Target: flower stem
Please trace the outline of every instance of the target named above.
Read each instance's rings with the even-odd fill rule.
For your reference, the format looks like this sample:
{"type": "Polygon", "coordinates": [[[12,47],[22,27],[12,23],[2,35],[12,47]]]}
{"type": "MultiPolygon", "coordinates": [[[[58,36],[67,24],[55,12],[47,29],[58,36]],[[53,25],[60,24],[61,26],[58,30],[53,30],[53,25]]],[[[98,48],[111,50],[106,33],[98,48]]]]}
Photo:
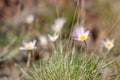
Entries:
{"type": "Polygon", "coordinates": [[[31,52],[29,52],[28,55],[27,65],[27,69],[29,67],[31,58],[31,52]]]}
{"type": "Polygon", "coordinates": [[[28,51],[28,55],[27,66],[28,68],[30,65],[30,63],[34,62],[34,52],[32,51],[28,51]]]}
{"type": "Polygon", "coordinates": [[[110,51],[107,51],[105,54],[104,58],[105,57],[106,60],[108,57],[108,55],[110,51]]]}
{"type": "Polygon", "coordinates": [[[54,45],[55,50],[57,50],[57,45],[55,40],[54,45]]]}
{"type": "Polygon", "coordinates": [[[87,45],[86,41],[84,41],[85,47],[85,58],[87,58],[87,45]]]}
{"type": "Polygon", "coordinates": [[[58,18],[59,16],[59,10],[57,4],[57,0],[55,0],[55,5],[57,16],[58,18]]]}

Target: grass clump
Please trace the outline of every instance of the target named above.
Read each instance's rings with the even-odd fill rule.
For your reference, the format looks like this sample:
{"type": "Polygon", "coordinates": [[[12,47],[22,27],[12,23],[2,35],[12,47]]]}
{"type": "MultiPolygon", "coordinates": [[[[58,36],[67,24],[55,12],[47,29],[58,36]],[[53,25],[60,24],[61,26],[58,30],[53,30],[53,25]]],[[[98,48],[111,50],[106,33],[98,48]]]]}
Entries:
{"type": "Polygon", "coordinates": [[[76,52],[75,48],[70,49],[72,50],[66,51],[65,51],[62,47],[58,49],[54,49],[52,53],[52,55],[47,61],[41,60],[40,60],[34,64],[28,69],[24,73],[25,76],[24,77],[25,80],[101,80],[102,76],[103,78],[102,70],[113,62],[113,61],[108,62],[103,65],[100,67],[98,67],[99,62],[100,64],[101,58],[96,55],[84,57],[84,51],[79,52],[81,53],[76,52]]]}

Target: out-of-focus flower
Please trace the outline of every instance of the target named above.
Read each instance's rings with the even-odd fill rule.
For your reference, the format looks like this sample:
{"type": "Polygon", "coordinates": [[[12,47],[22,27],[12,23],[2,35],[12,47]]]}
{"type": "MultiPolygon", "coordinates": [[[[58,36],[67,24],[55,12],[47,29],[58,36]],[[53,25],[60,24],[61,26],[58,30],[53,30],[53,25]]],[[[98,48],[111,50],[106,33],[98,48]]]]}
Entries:
{"type": "Polygon", "coordinates": [[[52,30],[55,32],[60,33],[66,21],[66,19],[64,18],[57,18],[54,23],[55,24],[51,25],[52,30]]]}
{"type": "Polygon", "coordinates": [[[32,41],[34,42],[28,42],[28,43],[24,41],[23,42],[23,46],[18,49],[22,50],[32,50],[36,49],[35,43],[36,45],[36,40],[32,41]]]}
{"type": "Polygon", "coordinates": [[[32,15],[27,16],[25,20],[25,21],[27,24],[31,24],[34,20],[34,15],[30,14],[32,15]]]}
{"type": "Polygon", "coordinates": [[[47,37],[43,35],[39,37],[40,44],[42,47],[46,47],[48,43],[47,38],[47,37]]]}
{"type": "Polygon", "coordinates": [[[59,35],[58,33],[54,33],[54,35],[52,36],[48,34],[48,37],[51,42],[54,42],[58,39],[59,35]]]}
{"type": "Polygon", "coordinates": [[[81,26],[77,28],[76,28],[73,33],[73,39],[80,41],[84,41],[88,38],[89,32],[90,31],[85,31],[83,27],[81,26]]]}
{"type": "Polygon", "coordinates": [[[106,39],[106,41],[103,41],[104,47],[108,49],[109,50],[111,50],[114,46],[114,40],[106,39]]]}

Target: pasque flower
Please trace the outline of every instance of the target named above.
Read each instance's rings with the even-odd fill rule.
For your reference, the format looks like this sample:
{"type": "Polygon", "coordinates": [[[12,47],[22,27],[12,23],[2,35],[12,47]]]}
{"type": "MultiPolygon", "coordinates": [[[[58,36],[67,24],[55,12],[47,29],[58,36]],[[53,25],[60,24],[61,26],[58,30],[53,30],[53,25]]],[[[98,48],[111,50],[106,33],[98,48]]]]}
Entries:
{"type": "Polygon", "coordinates": [[[104,42],[103,40],[104,47],[108,49],[109,50],[111,50],[114,46],[114,40],[115,39],[111,40],[107,38],[104,42]]]}
{"type": "Polygon", "coordinates": [[[45,47],[46,45],[47,47],[48,42],[47,37],[43,35],[42,35],[39,37],[40,45],[45,47]]]}
{"type": "Polygon", "coordinates": [[[51,42],[54,42],[58,39],[59,35],[58,33],[54,33],[54,35],[52,36],[48,34],[48,37],[51,42]]]}
{"type": "Polygon", "coordinates": [[[60,33],[66,21],[66,19],[64,18],[57,18],[54,23],[55,24],[51,25],[51,29],[55,32],[60,33]]]}
{"type": "Polygon", "coordinates": [[[79,27],[78,27],[74,30],[73,35],[73,39],[77,40],[78,41],[84,41],[88,39],[89,31],[85,31],[83,27],[81,26],[79,27]]]}
{"type": "Polygon", "coordinates": [[[35,43],[36,45],[36,40],[32,41],[34,42],[27,42],[23,41],[23,46],[18,49],[22,50],[32,50],[36,49],[35,43]]]}
{"type": "Polygon", "coordinates": [[[32,15],[28,15],[25,20],[25,21],[27,24],[31,24],[34,20],[34,15],[30,14],[32,15]]]}

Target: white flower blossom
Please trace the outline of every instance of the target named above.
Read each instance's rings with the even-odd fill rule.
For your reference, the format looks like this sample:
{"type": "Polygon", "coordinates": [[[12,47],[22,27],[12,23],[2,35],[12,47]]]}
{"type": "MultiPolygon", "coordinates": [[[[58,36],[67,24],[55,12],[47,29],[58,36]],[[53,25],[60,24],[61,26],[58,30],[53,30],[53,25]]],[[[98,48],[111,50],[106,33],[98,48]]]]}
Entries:
{"type": "Polygon", "coordinates": [[[25,21],[27,24],[31,24],[34,20],[34,15],[30,14],[32,15],[27,16],[25,20],[25,21]]]}
{"type": "Polygon", "coordinates": [[[66,19],[64,18],[57,18],[54,23],[55,24],[51,25],[51,28],[54,32],[59,33],[60,33],[66,21],[66,19]]]}
{"type": "Polygon", "coordinates": [[[80,41],[84,41],[88,39],[89,31],[85,31],[83,27],[81,26],[77,28],[76,28],[73,33],[73,39],[80,41]]]}
{"type": "Polygon", "coordinates": [[[114,38],[113,40],[107,39],[105,40],[107,41],[103,41],[104,47],[108,49],[109,50],[111,50],[114,46],[114,38]]]}
{"type": "Polygon", "coordinates": [[[54,35],[52,36],[48,34],[48,37],[51,42],[54,42],[58,39],[59,35],[58,33],[54,33],[54,35]]]}
{"type": "Polygon", "coordinates": [[[32,50],[36,49],[35,43],[36,45],[36,40],[32,41],[34,42],[28,42],[28,43],[24,41],[23,42],[23,46],[18,49],[22,50],[32,50]]]}
{"type": "Polygon", "coordinates": [[[47,37],[43,35],[39,37],[40,45],[44,47],[47,46],[48,43],[47,38],[47,37]]]}

